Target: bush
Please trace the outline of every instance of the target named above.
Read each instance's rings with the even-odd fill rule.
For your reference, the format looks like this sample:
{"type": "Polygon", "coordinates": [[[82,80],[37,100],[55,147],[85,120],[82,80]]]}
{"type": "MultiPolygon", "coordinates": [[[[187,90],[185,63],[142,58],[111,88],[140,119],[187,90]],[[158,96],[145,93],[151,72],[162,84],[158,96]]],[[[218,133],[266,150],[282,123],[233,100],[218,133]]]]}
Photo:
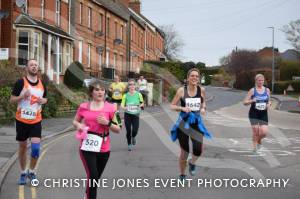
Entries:
{"type": "Polygon", "coordinates": [[[83,81],[85,77],[84,69],[82,64],[80,62],[76,61],[75,61],[68,67],[65,73],[64,80],[64,84],[70,88],[78,89],[83,87],[83,81]]]}
{"type": "Polygon", "coordinates": [[[171,87],[170,87],[168,91],[168,99],[170,103],[173,99],[177,91],[175,88],[171,87]]]}
{"type": "Polygon", "coordinates": [[[281,81],[292,80],[292,77],[295,76],[300,76],[300,63],[294,62],[289,62],[283,61],[281,62],[280,63],[280,79],[281,81]]]}
{"type": "Polygon", "coordinates": [[[16,105],[10,103],[9,101],[11,94],[12,90],[11,87],[7,86],[3,86],[5,87],[0,87],[0,106],[1,106],[5,113],[5,119],[10,120],[14,119],[14,115],[16,111],[16,105]]]}
{"type": "Polygon", "coordinates": [[[13,86],[16,81],[21,77],[22,77],[24,72],[23,68],[18,67],[13,65],[8,61],[1,61],[0,59],[0,86],[4,87],[5,86],[13,86]]]}
{"type": "Polygon", "coordinates": [[[275,82],[274,85],[274,93],[278,94],[282,94],[283,93],[285,89],[287,89],[290,84],[293,88],[295,93],[296,92],[299,93],[300,91],[300,81],[298,80],[296,81],[285,81],[275,82]]]}

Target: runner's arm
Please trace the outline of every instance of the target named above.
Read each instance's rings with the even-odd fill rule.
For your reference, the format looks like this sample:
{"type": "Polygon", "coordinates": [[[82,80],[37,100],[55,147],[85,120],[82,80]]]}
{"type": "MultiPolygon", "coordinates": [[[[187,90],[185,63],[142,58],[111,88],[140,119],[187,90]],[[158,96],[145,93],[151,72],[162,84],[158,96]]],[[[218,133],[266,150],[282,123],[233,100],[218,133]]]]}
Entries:
{"type": "Polygon", "coordinates": [[[203,101],[201,104],[201,109],[202,109],[206,110],[206,95],[205,88],[203,87],[201,87],[201,94],[203,101]]]}
{"type": "Polygon", "coordinates": [[[183,91],[183,87],[182,87],[178,89],[172,101],[170,106],[171,110],[178,111],[182,111],[184,107],[179,106],[177,105],[179,101],[181,96],[182,96],[183,91]]]}
{"type": "Polygon", "coordinates": [[[13,89],[12,92],[10,99],[10,103],[16,104],[17,103],[26,97],[26,92],[21,95],[20,95],[23,89],[24,83],[23,79],[19,79],[21,80],[18,80],[15,84],[13,89]]]}
{"type": "Polygon", "coordinates": [[[251,98],[252,94],[253,96],[254,89],[253,88],[249,90],[244,100],[243,101],[244,106],[245,105],[249,105],[254,102],[256,101],[252,99],[251,98]]]}

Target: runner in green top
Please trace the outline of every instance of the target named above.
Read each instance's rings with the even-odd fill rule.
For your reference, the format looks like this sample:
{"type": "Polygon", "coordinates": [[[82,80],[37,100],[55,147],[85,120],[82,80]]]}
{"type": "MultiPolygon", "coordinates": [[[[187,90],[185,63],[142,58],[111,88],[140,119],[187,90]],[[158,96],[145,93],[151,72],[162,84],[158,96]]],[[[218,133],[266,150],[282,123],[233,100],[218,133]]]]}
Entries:
{"type": "Polygon", "coordinates": [[[138,132],[139,124],[139,115],[141,110],[144,106],[143,98],[140,92],[136,91],[135,88],[135,80],[131,79],[128,82],[129,93],[128,91],[124,96],[123,94],[123,96],[121,104],[121,108],[125,110],[124,116],[124,120],[127,133],[126,135],[127,139],[128,146],[128,150],[131,151],[134,144],[135,146],[136,142],[136,138],[135,138],[138,132]]]}

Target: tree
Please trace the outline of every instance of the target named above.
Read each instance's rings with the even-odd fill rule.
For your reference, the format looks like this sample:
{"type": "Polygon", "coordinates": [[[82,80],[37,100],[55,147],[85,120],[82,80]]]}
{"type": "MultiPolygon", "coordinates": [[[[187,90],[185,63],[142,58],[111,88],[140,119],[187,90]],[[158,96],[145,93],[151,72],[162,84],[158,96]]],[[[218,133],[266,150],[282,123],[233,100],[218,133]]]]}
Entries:
{"type": "Polygon", "coordinates": [[[184,42],[183,41],[176,30],[175,31],[174,25],[163,25],[165,26],[161,26],[160,28],[164,34],[165,35],[164,40],[164,53],[168,59],[173,61],[178,60],[179,60],[181,51],[183,46],[184,46],[184,42]]]}
{"type": "Polygon", "coordinates": [[[229,65],[230,59],[231,54],[228,55],[224,56],[219,59],[219,62],[221,66],[226,66],[228,63],[229,65]]]}
{"type": "Polygon", "coordinates": [[[291,21],[287,26],[286,24],[283,28],[283,30],[286,34],[287,39],[295,49],[296,50],[300,52],[300,19],[293,21],[291,21]]]}
{"type": "Polygon", "coordinates": [[[230,73],[234,74],[236,79],[235,86],[235,88],[242,89],[247,89],[253,86],[254,80],[253,78],[254,74],[253,69],[260,67],[260,60],[258,55],[256,51],[246,50],[241,50],[237,51],[233,51],[230,55],[228,60],[228,64],[226,66],[226,70],[230,73]]]}

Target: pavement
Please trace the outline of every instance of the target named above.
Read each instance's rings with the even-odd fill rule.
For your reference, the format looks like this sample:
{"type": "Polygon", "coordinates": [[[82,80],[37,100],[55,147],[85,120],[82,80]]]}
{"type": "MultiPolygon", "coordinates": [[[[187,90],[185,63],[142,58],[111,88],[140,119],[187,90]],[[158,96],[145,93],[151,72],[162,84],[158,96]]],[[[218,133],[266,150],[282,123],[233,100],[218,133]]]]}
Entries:
{"type": "MultiPolygon", "coordinates": [[[[18,149],[18,145],[15,139],[16,134],[14,125],[8,125],[0,128],[0,192],[2,185],[3,181],[10,168],[18,158],[17,149],[18,149]]],[[[42,133],[44,141],[48,139],[52,138],[56,136],[73,130],[72,123],[73,117],[66,118],[58,118],[44,119],[42,124],[43,128],[43,132],[42,133]]],[[[287,128],[300,129],[300,114],[289,113],[285,111],[274,110],[270,111],[271,122],[271,126],[273,123],[282,128],[287,128]],[[290,123],[281,123],[280,117],[286,117],[290,118],[290,123]]],[[[234,105],[216,110],[214,112],[223,116],[242,119],[247,119],[245,117],[249,107],[245,107],[240,103],[234,105]]],[[[278,95],[274,95],[275,102],[274,105],[278,108],[282,107],[282,104],[289,103],[293,103],[298,100],[284,96],[278,95]]],[[[162,109],[158,106],[154,106],[146,110],[150,113],[158,112],[162,109]]],[[[207,101],[212,101],[216,97],[212,95],[211,96],[207,95],[207,101]]],[[[285,106],[286,109],[290,106],[285,106]]],[[[227,88],[224,88],[225,91],[227,88]]]]}

